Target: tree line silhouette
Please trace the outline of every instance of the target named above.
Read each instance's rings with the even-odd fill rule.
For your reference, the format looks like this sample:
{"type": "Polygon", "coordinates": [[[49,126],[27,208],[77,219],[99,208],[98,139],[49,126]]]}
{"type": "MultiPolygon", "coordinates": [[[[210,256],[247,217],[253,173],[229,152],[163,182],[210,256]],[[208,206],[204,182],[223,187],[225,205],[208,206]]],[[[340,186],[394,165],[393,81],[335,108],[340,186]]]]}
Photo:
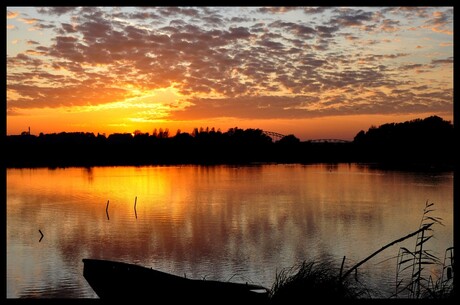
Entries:
{"type": "Polygon", "coordinates": [[[49,134],[32,135],[28,132],[24,132],[20,135],[10,135],[6,137],[5,163],[7,167],[55,167],[78,166],[131,165],[166,164],[236,164],[260,162],[299,163],[340,162],[367,162],[390,166],[407,167],[420,166],[452,168],[454,159],[454,133],[453,124],[437,116],[431,116],[424,119],[417,119],[400,123],[388,123],[378,127],[372,126],[366,131],[360,130],[351,142],[327,142],[301,141],[292,134],[275,141],[260,129],[243,129],[236,127],[223,132],[214,128],[196,128],[190,133],[178,131],[172,137],[167,129],[154,130],[151,135],[138,130],[133,133],[117,133],[108,135],[83,132],[65,132],[49,134]]]}

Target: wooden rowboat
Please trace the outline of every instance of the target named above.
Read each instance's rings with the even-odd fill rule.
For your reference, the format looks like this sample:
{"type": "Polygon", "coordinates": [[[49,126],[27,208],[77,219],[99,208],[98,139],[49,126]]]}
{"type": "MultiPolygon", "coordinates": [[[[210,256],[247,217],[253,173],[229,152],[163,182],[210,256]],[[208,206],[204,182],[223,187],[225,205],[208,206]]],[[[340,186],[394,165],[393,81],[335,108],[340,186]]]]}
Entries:
{"type": "Polygon", "coordinates": [[[100,299],[128,299],[145,300],[152,304],[151,300],[157,300],[164,304],[174,302],[190,302],[200,304],[235,304],[239,302],[245,304],[267,304],[269,290],[262,286],[252,284],[210,280],[190,279],[138,265],[115,261],[85,258],[84,262],[83,276],[100,299]]]}

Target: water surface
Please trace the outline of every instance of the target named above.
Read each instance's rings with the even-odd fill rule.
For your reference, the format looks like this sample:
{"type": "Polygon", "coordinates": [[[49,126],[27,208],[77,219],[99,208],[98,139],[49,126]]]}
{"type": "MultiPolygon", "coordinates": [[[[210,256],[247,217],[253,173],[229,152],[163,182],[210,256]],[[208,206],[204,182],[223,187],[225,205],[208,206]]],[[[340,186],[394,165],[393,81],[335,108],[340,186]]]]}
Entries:
{"type": "MultiPolygon", "coordinates": [[[[7,298],[48,298],[53,297],[98,298],[83,277],[83,258],[111,259],[137,264],[188,277],[249,282],[269,287],[274,283],[276,273],[307,259],[330,257],[340,264],[344,255],[349,268],[383,246],[418,229],[426,201],[435,203],[433,216],[441,217],[444,226],[436,225],[429,246],[435,256],[443,257],[446,248],[453,246],[453,173],[422,173],[373,169],[365,165],[351,164],[281,165],[262,164],[250,166],[164,166],[37,169],[7,169],[7,298]],[[41,240],[39,230],[45,235],[41,240]]],[[[415,240],[411,239],[387,249],[361,267],[359,273],[370,287],[377,290],[377,297],[386,297],[394,288],[397,253],[400,245],[413,249],[415,240]]]]}

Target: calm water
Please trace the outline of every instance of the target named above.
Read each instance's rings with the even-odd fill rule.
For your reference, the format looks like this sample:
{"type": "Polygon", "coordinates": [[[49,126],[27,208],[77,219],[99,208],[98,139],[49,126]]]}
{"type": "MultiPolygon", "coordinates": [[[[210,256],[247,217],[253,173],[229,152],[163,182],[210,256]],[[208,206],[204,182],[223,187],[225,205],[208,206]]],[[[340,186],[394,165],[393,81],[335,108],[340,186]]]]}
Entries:
{"type": "MultiPolygon", "coordinates": [[[[53,297],[98,298],[83,277],[83,258],[111,259],[147,266],[186,277],[250,282],[270,288],[280,270],[309,259],[331,257],[340,264],[344,255],[348,268],[385,245],[418,229],[426,201],[435,203],[433,216],[441,217],[444,226],[434,225],[434,236],[427,245],[435,256],[443,258],[446,248],[453,246],[453,172],[435,174],[376,170],[365,166],[352,164],[322,165],[263,165],[236,167],[232,166],[163,166],[44,169],[7,169],[7,298],[48,298],[53,297]],[[39,230],[45,235],[41,240],[39,230]]],[[[410,239],[387,249],[363,265],[359,271],[370,287],[379,289],[375,297],[386,297],[394,287],[397,254],[401,245],[414,250],[414,240],[410,239]]]]}

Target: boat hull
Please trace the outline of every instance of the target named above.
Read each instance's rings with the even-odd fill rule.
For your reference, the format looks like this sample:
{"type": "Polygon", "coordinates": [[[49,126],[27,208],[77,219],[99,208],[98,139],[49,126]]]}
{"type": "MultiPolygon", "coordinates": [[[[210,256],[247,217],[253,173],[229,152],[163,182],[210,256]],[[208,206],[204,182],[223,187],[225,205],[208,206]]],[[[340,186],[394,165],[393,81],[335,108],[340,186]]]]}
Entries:
{"type": "Polygon", "coordinates": [[[268,301],[268,289],[261,286],[243,283],[190,279],[137,265],[128,263],[94,259],[83,259],[84,266],[83,273],[84,277],[100,299],[123,299],[162,300],[162,302],[168,302],[196,301],[202,304],[235,304],[235,302],[243,302],[249,304],[266,304],[268,301]]]}

